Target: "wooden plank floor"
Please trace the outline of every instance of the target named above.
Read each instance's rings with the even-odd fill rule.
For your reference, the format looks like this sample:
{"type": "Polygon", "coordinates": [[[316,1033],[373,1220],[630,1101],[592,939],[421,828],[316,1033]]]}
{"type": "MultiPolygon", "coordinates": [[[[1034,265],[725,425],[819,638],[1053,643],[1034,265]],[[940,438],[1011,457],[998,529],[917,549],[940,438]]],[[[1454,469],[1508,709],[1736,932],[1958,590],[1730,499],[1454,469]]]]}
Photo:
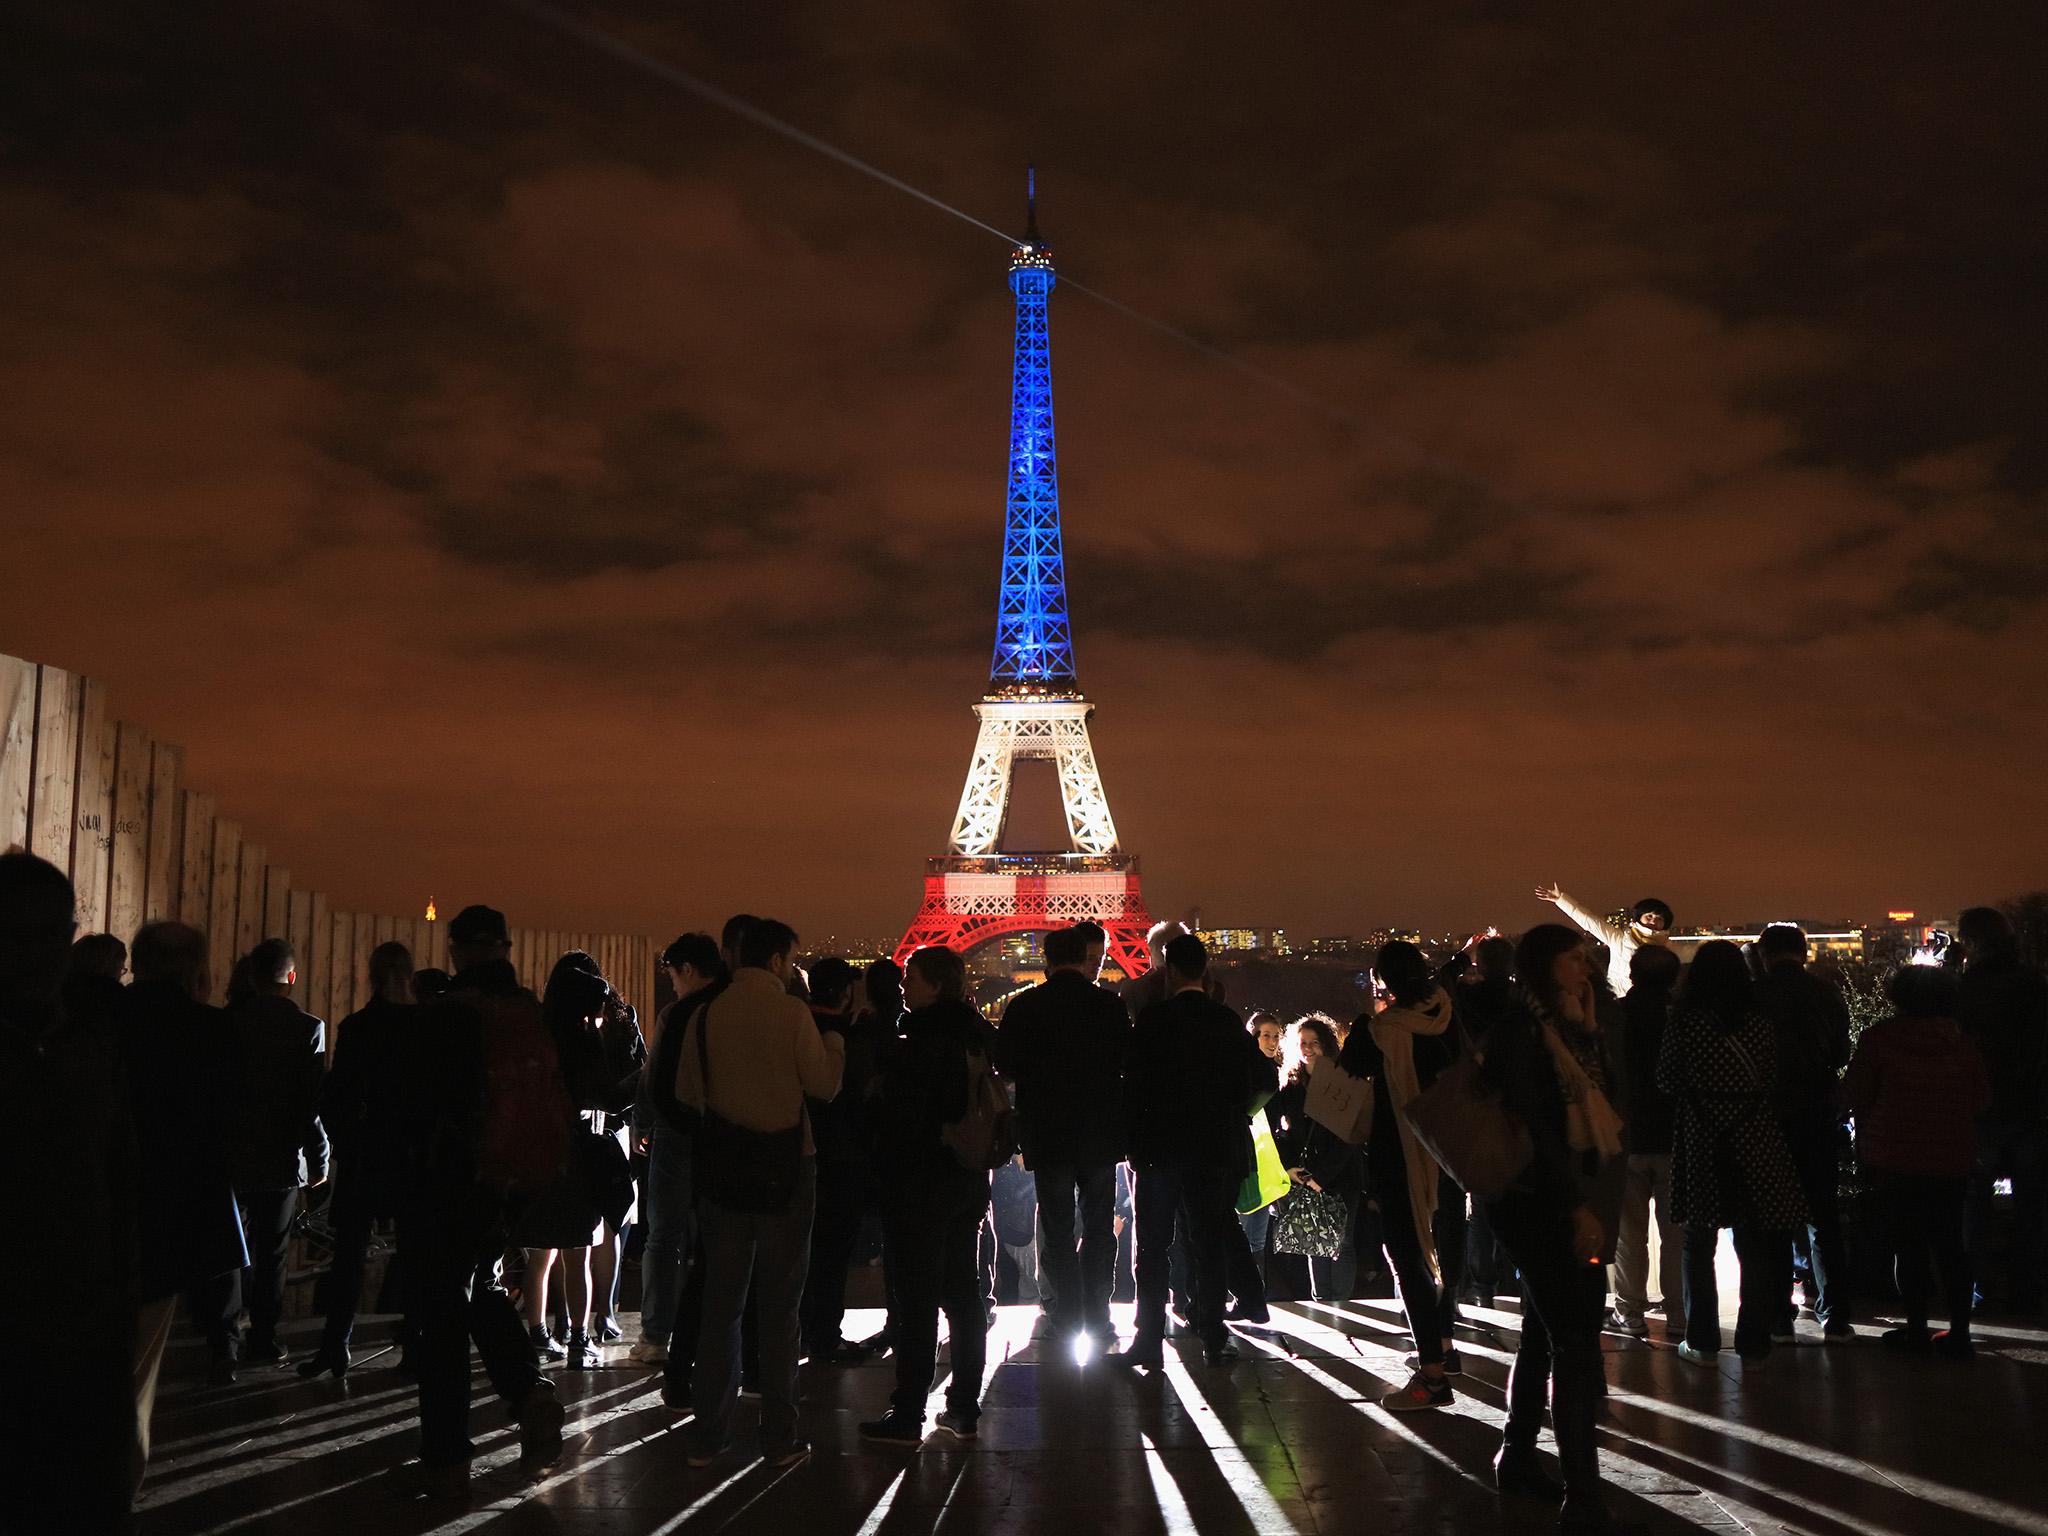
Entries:
{"type": "MultiPolygon", "coordinates": [[[[291,1371],[246,1372],[235,1388],[204,1387],[202,1349],[181,1335],[157,1427],[158,1454],[144,1495],[143,1536],[284,1532],[297,1536],[552,1532],[567,1536],[672,1536],[679,1531],[846,1536],[972,1536],[976,1533],[1292,1533],[1542,1531],[1542,1516],[1499,1506],[1485,1478],[1497,1441],[1515,1314],[1475,1313],[1502,1332],[1499,1346],[1472,1339],[1456,1409],[1394,1418],[1372,1401],[1400,1378],[1406,1329],[1392,1301],[1361,1301],[1340,1310],[1290,1303],[1267,1329],[1246,1331],[1244,1360],[1212,1373],[1192,1348],[1161,1377],[1127,1379],[1099,1365],[1037,1359],[1033,1308],[1003,1308],[992,1336],[982,1441],[968,1448],[934,1442],[918,1453],[863,1447],[854,1427],[886,1406],[888,1366],[805,1370],[806,1424],[818,1452],[808,1465],[776,1473],[751,1459],[751,1403],[740,1408],[738,1455],[710,1469],[691,1471],[653,1375],[617,1357],[597,1372],[555,1372],[569,1411],[568,1451],[560,1468],[537,1484],[521,1479],[503,1412],[477,1375],[478,1472],[467,1507],[408,1500],[389,1472],[414,1451],[414,1393],[389,1370],[388,1328],[376,1325],[347,1384],[302,1384],[291,1371]]],[[[1682,1365],[1664,1344],[1605,1339],[1612,1392],[1602,1447],[1621,1510],[1661,1531],[1790,1532],[1806,1536],[1973,1536],[2048,1532],[2048,1487],[2037,1446],[2048,1412],[2048,1332],[1989,1322],[1974,1364],[1897,1357],[1875,1345],[1779,1349],[1767,1370],[1745,1374],[1729,1353],[1717,1373],[1682,1365]]],[[[294,1352],[310,1346],[316,1323],[287,1325],[294,1352]]],[[[851,1318],[850,1334],[878,1323],[869,1312],[851,1318]]]]}

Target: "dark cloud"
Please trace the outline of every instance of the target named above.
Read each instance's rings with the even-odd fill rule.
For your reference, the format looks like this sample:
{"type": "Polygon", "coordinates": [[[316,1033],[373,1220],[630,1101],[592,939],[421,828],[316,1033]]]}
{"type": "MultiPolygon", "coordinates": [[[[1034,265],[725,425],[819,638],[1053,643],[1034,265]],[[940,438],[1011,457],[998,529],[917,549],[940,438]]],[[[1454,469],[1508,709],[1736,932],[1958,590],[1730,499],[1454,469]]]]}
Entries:
{"type": "MultiPolygon", "coordinates": [[[[1897,6],[1748,16],[1607,6],[1460,23],[1423,4],[1301,12],[1284,32],[1243,6],[965,8],[861,1],[790,9],[612,5],[579,13],[1004,227],[1021,223],[1020,166],[1035,158],[1062,273],[1053,346],[1078,648],[1113,806],[1161,907],[1336,931],[1387,918],[1520,920],[1533,877],[1621,894],[1654,884],[1707,915],[1951,906],[2041,877],[2033,721],[2048,673],[2048,542],[2042,442],[2039,24],[1897,6]],[[1302,402],[1088,300],[1084,282],[1309,393],[1302,402]],[[1922,814],[1963,765],[1985,823],[1922,814]]],[[[814,929],[896,927],[958,796],[994,609],[1011,323],[1002,245],[498,5],[16,9],[0,51],[1,387],[2,648],[96,671],[306,878],[392,909],[473,886],[540,918],[664,929],[736,906],[779,907],[814,929]]]]}

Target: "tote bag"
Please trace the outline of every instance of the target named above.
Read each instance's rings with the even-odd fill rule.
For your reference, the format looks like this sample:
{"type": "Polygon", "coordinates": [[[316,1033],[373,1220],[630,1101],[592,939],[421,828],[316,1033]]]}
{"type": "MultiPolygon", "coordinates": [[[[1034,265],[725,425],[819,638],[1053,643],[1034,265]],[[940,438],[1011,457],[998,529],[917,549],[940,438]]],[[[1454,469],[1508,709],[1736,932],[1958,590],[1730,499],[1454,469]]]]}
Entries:
{"type": "Polygon", "coordinates": [[[1276,1252],[1318,1258],[1335,1258],[1342,1250],[1349,1226],[1349,1207],[1340,1196],[1303,1186],[1296,1189],[1279,1208],[1273,1240],[1276,1252]]]}
{"type": "Polygon", "coordinates": [[[1418,1140],[1457,1184],[1478,1198],[1493,1199],[1505,1192],[1527,1168],[1535,1155],[1528,1128],[1520,1117],[1505,1107],[1498,1092],[1481,1076],[1482,1055],[1466,1055],[1439,1074],[1434,1083],[1407,1106],[1406,1117],[1418,1140]]]}
{"type": "Polygon", "coordinates": [[[1278,1152],[1265,1112],[1262,1108],[1250,1118],[1255,1155],[1255,1169],[1241,1183],[1236,1204],[1238,1214],[1249,1215],[1270,1205],[1288,1192],[1291,1182],[1278,1152]]]}

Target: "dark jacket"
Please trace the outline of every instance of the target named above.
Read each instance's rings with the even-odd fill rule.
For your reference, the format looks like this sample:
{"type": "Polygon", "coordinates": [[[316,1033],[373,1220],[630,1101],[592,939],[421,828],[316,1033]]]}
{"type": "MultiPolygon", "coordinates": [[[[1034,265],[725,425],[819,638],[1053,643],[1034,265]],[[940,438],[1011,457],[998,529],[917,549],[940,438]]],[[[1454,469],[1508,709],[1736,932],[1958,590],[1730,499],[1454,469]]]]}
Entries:
{"type": "Polygon", "coordinates": [[[376,997],[363,1008],[347,1016],[337,1028],[321,1100],[321,1121],[334,1147],[339,1177],[381,1204],[387,1203],[400,1181],[400,1150],[403,1136],[402,1091],[408,1035],[414,1027],[417,1008],[376,997]]]}
{"type": "Polygon", "coordinates": [[[2048,980],[2015,955],[1988,955],[1967,965],[1960,976],[1959,1024],[1981,1051],[1993,1087],[1989,1119],[2000,1125],[2038,1122],[2048,1114],[2048,1036],[2048,980]]]}
{"type": "Polygon", "coordinates": [[[1123,1156],[1123,1074],[1132,1026],[1129,1010],[1121,998],[1075,971],[1060,971],[1015,998],[1005,1011],[996,1041],[998,1069],[1015,1084],[1022,1147],[1029,1167],[1111,1164],[1123,1156]]]}
{"type": "Polygon", "coordinates": [[[1967,1176],[1975,1164],[1978,1146],[1977,1119],[1991,1101],[1992,1091],[1981,1055],[1952,1019],[1906,1018],[1893,1016],[1872,1024],[1861,1035],[1846,1080],[1849,1101],[1856,1115],[1858,1161],[1865,1169],[1951,1177],[1967,1176]]]}
{"type": "MultiPolygon", "coordinates": [[[[1390,1076],[1384,1069],[1384,1054],[1371,1032],[1372,1014],[1361,1014],[1355,1021],[1337,1064],[1355,1077],[1372,1079],[1374,1102],[1372,1123],[1364,1153],[1365,1185],[1378,1197],[1408,1201],[1406,1153],[1400,1139],[1399,1119],[1392,1105],[1390,1076]]],[[[1411,1046],[1419,1091],[1427,1092],[1444,1069],[1456,1062],[1464,1046],[1460,1020],[1438,1035],[1413,1034],[1411,1046]]]]}
{"type": "Polygon", "coordinates": [[[941,1139],[942,1128],[961,1119],[967,1109],[969,1050],[986,1053],[986,1021],[965,1001],[942,1000],[906,1015],[902,1036],[888,1056],[876,1115],[876,1157],[882,1205],[897,1220],[923,1220],[977,1213],[987,1207],[990,1189],[989,1173],[965,1168],[941,1139]]]}
{"type": "Polygon", "coordinates": [[[1192,989],[1147,1007],[1135,1022],[1126,1077],[1129,1159],[1137,1167],[1168,1165],[1240,1179],[1254,1167],[1249,1116],[1277,1091],[1277,1066],[1262,1053],[1237,1012],[1192,989]]]}
{"type": "Polygon", "coordinates": [[[247,1256],[230,1173],[229,1131],[236,1113],[237,1049],[234,1030],[225,1012],[190,999],[165,983],[144,981],[127,988],[118,1011],[117,1028],[130,1097],[138,1157],[140,1296],[144,1301],[168,1296],[245,1265],[247,1256]]]}
{"type": "Polygon", "coordinates": [[[1513,1013],[1516,1006],[1514,982],[1506,977],[1485,978],[1450,989],[1457,1013],[1458,1025],[1466,1040],[1475,1048],[1483,1045],[1493,1025],[1500,1019],[1513,1013]]]}
{"type": "Polygon", "coordinates": [[[1670,990],[1638,983],[1622,1001],[1622,1021],[1619,1036],[1619,1094],[1615,1106],[1624,1121],[1624,1145],[1632,1155],[1669,1155],[1673,1149],[1675,1111],[1670,1097],[1655,1083],[1656,1071],[1673,1000],[1670,990]]]}
{"type": "Polygon", "coordinates": [[[1788,960],[1770,966],[1756,985],[1756,999],[1773,1030],[1777,1066],[1773,1108],[1782,1121],[1839,1118],[1839,1080],[1850,1054],[1850,1017],[1846,1002],[1835,984],[1788,960]]]}
{"type": "Polygon", "coordinates": [[[1500,1091],[1504,1107],[1521,1118],[1529,1130],[1533,1151],[1530,1165],[1511,1191],[1533,1196],[1554,1213],[1567,1214],[1585,1202],[1582,1160],[1568,1145],[1565,1106],[1552,1057],[1543,1040],[1537,1014],[1519,1000],[1494,1020],[1485,1038],[1482,1077],[1500,1091]]]}
{"type": "Polygon", "coordinates": [[[698,1118],[695,1112],[680,1106],[675,1096],[675,1084],[682,1051],[689,1040],[689,1021],[727,988],[729,980],[714,980],[665,1006],[656,1016],[651,1049],[633,1112],[633,1126],[636,1136],[649,1136],[658,1131],[694,1136],[698,1118]]]}
{"type": "Polygon", "coordinates": [[[806,1103],[819,1162],[852,1167],[870,1160],[872,1106],[870,1099],[878,1084],[881,1024],[873,1013],[832,1012],[811,1007],[821,1031],[840,1032],[845,1046],[845,1064],[839,1092],[829,1101],[807,1096],[806,1103]]]}
{"type": "Polygon", "coordinates": [[[76,1319],[97,1342],[126,1351],[137,1292],[137,1162],[132,1105],[119,1057],[113,1015],[122,992],[111,986],[74,990],[71,1000],[37,1016],[0,1014],[0,1227],[17,1245],[14,1262],[0,1266],[0,1317],[76,1319]],[[61,1233],[61,1251],[48,1260],[30,1258],[26,1246],[61,1233]]]}
{"type": "Polygon", "coordinates": [[[482,995],[512,996],[524,991],[509,960],[495,959],[464,968],[452,980],[448,991],[420,1008],[406,1054],[409,1065],[401,1093],[406,1134],[407,1179],[413,1190],[432,1203],[459,1202],[466,1208],[476,1188],[478,1154],[484,1129],[486,1072],[484,1017],[475,1000],[482,995]]]}
{"type": "Polygon", "coordinates": [[[1305,1111],[1307,1081],[1305,1077],[1281,1086],[1265,1106],[1277,1150],[1286,1169],[1302,1169],[1326,1192],[1348,1196],[1361,1193],[1365,1185],[1366,1163],[1364,1149],[1346,1144],[1326,1127],[1308,1117],[1305,1111]]]}
{"type": "Polygon", "coordinates": [[[328,1140],[319,1114],[325,1066],[325,1024],[297,1007],[287,996],[265,994],[242,1002],[229,1012],[240,1057],[240,1093],[233,1138],[233,1177],[239,1190],[284,1190],[319,1181],[326,1176],[328,1140]]]}

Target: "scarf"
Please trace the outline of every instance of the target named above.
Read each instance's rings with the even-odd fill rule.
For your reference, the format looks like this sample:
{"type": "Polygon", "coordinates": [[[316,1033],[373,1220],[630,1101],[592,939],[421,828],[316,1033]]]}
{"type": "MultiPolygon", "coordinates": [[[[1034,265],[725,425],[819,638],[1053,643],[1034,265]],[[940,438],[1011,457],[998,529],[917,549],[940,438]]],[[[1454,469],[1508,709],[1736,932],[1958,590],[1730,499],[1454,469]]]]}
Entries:
{"type": "Polygon", "coordinates": [[[1447,1031],[1454,1015],[1450,997],[1439,986],[1426,1001],[1414,1008],[1394,1006],[1373,1017],[1368,1028],[1383,1058],[1389,1102],[1395,1113],[1414,1227],[1432,1276],[1440,1277],[1440,1264],[1433,1237],[1433,1219],[1437,1203],[1438,1165],[1417,1139],[1407,1117],[1407,1106],[1421,1093],[1414,1061],[1415,1036],[1440,1036],[1447,1031]]]}
{"type": "Polygon", "coordinates": [[[1550,1055],[1566,1113],[1567,1143],[1576,1152],[1594,1151],[1604,1160],[1620,1155],[1622,1121],[1599,1086],[1593,1080],[1561,1034],[1548,1008],[1532,992],[1524,997],[1539,1023],[1544,1043],[1550,1055]]]}

